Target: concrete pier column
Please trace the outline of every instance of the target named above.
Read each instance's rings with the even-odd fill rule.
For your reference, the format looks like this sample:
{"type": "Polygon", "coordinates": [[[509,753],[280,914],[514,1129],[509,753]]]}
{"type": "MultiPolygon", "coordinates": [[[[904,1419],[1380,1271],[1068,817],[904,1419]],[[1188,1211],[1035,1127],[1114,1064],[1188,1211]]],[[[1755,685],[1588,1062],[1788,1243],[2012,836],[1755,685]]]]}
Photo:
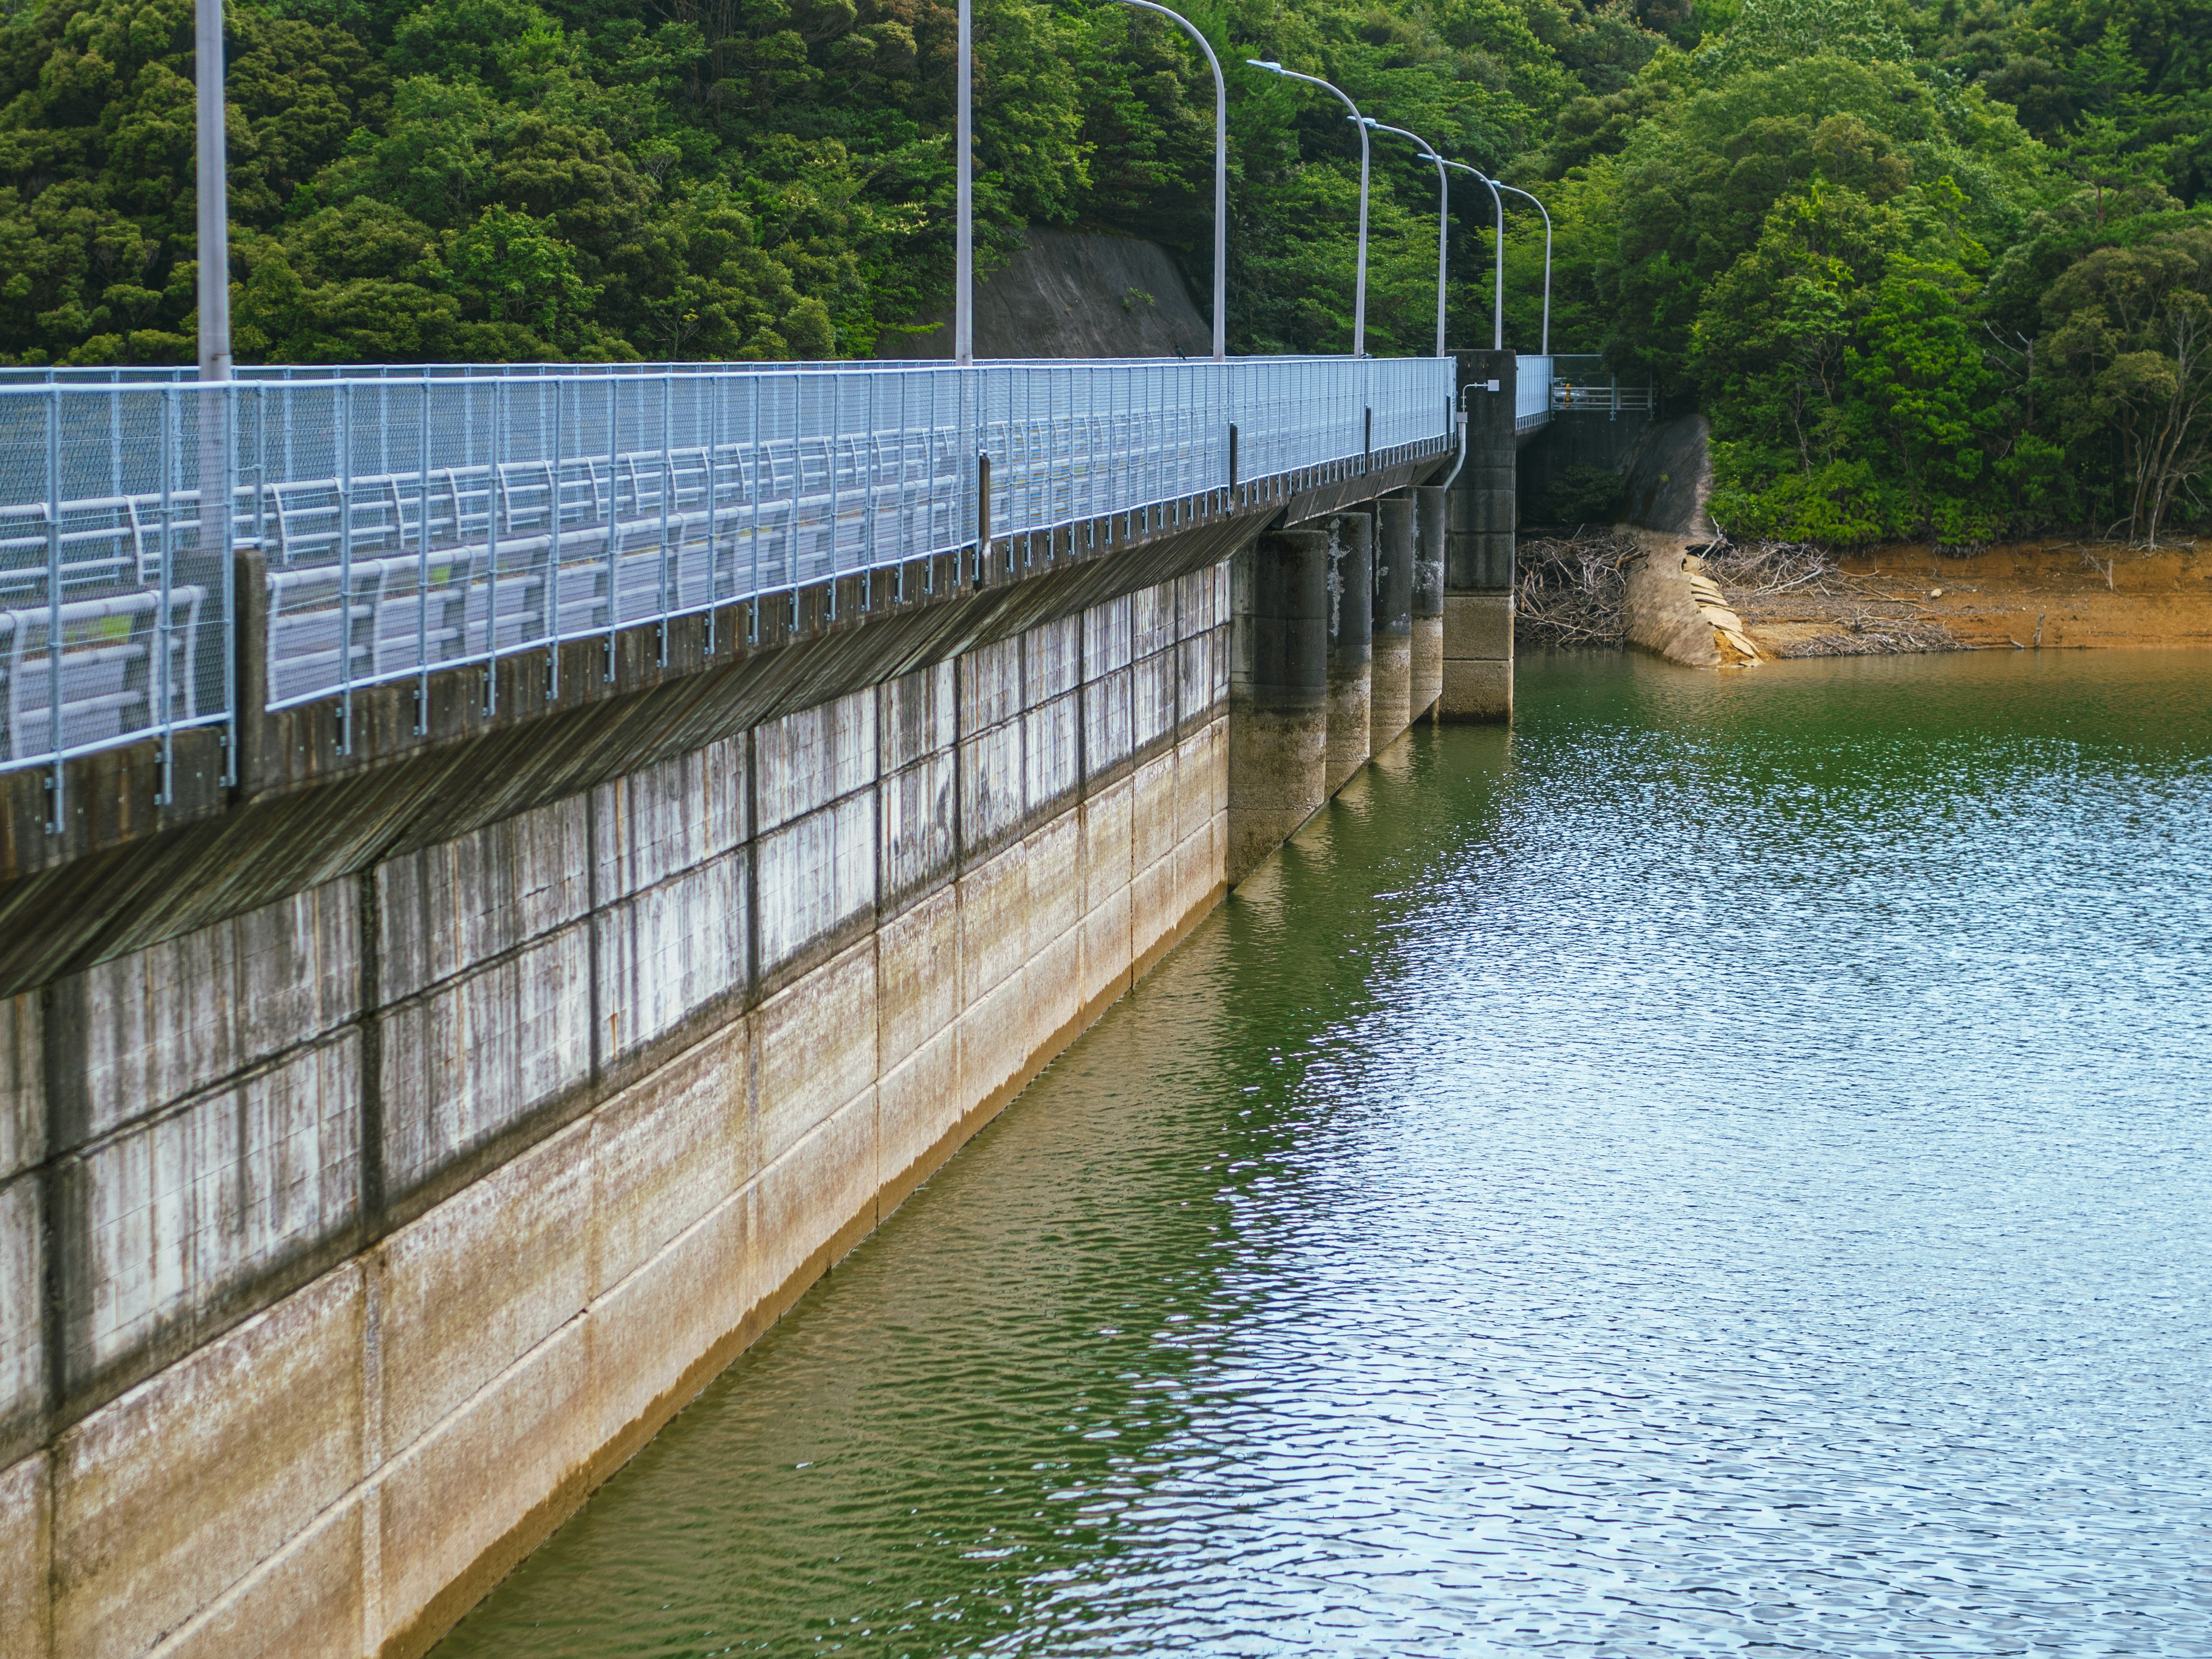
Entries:
{"type": "Polygon", "coordinates": [[[1225,879],[1231,886],[1239,884],[1328,799],[1327,775],[1329,537],[1320,530],[1267,533],[1232,560],[1232,636],[1230,688],[1225,879]]]}
{"type": "Polygon", "coordinates": [[[1373,534],[1375,520],[1366,513],[1341,514],[1328,520],[1328,649],[1327,682],[1327,792],[1333,797],[1367,763],[1370,754],[1373,534]]]}
{"type": "Polygon", "coordinates": [[[1449,492],[1441,486],[1420,486],[1411,491],[1414,511],[1409,714],[1412,720],[1437,715],[1443,684],[1444,571],[1449,492]]]}
{"type": "Polygon", "coordinates": [[[1439,711],[1442,719],[1475,721],[1508,721],[1512,714],[1514,539],[1516,515],[1515,443],[1516,356],[1510,351],[1479,350],[1458,353],[1460,389],[1468,419],[1467,458],[1449,493],[1444,579],[1443,686],[1439,711]]]}
{"type": "Polygon", "coordinates": [[[1378,502],[1373,586],[1370,751],[1378,756],[1406,730],[1412,720],[1410,678],[1413,636],[1414,502],[1402,494],[1378,502]]]}

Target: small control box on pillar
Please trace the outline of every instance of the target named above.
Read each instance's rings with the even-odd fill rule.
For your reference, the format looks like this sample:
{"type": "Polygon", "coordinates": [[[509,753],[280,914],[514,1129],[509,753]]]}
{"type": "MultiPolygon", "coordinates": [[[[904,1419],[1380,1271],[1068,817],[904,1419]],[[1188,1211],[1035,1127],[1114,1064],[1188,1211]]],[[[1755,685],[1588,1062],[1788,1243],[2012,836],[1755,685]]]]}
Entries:
{"type": "Polygon", "coordinates": [[[1516,357],[1510,350],[1476,350],[1457,353],[1459,398],[1467,420],[1466,456],[1449,492],[1443,583],[1443,688],[1437,712],[1443,720],[1509,721],[1513,708],[1515,543],[1516,509],[1516,357]]]}

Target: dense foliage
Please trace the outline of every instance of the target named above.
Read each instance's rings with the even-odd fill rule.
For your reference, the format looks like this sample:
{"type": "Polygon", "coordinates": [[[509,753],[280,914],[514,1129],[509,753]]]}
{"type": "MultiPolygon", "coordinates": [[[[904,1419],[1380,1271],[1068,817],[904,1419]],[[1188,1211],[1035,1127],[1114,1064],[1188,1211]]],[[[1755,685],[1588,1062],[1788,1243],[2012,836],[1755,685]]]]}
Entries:
{"type": "MultiPolygon", "coordinates": [[[[1349,337],[1358,141],[1331,100],[1243,65],[1267,56],[1336,79],[1373,114],[1540,192],[1556,221],[1554,344],[1605,352],[1713,418],[1719,514],[1735,528],[1850,543],[1902,535],[1960,544],[2051,524],[2126,524],[2139,536],[2198,515],[2212,418],[2212,0],[1192,0],[1231,76],[1231,338],[1239,350],[1344,349],[1349,337]]],[[[229,125],[235,337],[246,360],[821,357],[891,351],[949,289],[953,10],[927,0],[229,0],[229,125]]],[[[189,361],[193,323],[191,0],[0,0],[0,362],[189,361]]],[[[1212,84],[1187,41],[1162,21],[1103,0],[976,0],[979,191],[988,258],[1036,222],[1097,224],[1165,242],[1202,294],[1208,284],[1212,84]]],[[[1376,137],[1368,343],[1379,353],[1426,349],[1433,319],[1436,176],[1400,139],[1376,137]]],[[[1487,338],[1488,196],[1460,175],[1454,195],[1455,342],[1487,338]]],[[[1516,214],[1508,241],[1510,341],[1535,345],[1543,246],[1532,215],[1516,214]]]]}

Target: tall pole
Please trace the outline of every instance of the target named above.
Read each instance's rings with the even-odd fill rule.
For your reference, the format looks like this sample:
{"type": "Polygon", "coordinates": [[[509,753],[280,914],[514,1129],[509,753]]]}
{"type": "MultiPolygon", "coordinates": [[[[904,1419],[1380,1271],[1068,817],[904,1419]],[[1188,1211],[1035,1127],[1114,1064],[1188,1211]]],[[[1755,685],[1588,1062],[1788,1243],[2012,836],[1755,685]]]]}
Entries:
{"type": "Polygon", "coordinates": [[[228,285],[222,0],[195,0],[198,309],[199,374],[202,380],[223,381],[232,378],[232,357],[228,285]]]}
{"type": "Polygon", "coordinates": [[[1549,356],[1548,335],[1552,278],[1553,229],[1547,210],[1539,198],[1531,193],[1516,187],[1501,184],[1498,188],[1524,198],[1538,207],[1544,218],[1546,230],[1544,289],[1540,353],[1549,356]]]}
{"type": "Polygon", "coordinates": [[[1212,356],[1215,362],[1225,361],[1226,180],[1227,142],[1225,83],[1218,58],[1204,33],[1187,18],[1153,0],[1122,0],[1126,3],[1162,15],[1181,26],[1199,46],[1211,68],[1216,91],[1213,282],[1212,304],[1212,356]]]}
{"type": "Polygon", "coordinates": [[[1493,349],[1503,349],[1503,309],[1504,293],[1503,255],[1504,244],[1504,222],[1499,185],[1479,169],[1464,163],[1449,161],[1446,165],[1471,173],[1490,189],[1495,207],[1496,241],[1493,311],[1493,349]]]}
{"type": "Polygon", "coordinates": [[[1446,301],[1448,272],[1449,187],[1445,161],[1425,141],[1409,131],[1382,125],[1370,118],[1365,125],[1376,130],[1407,138],[1417,145],[1424,157],[1436,165],[1439,184],[1440,198],[1437,242],[1437,270],[1436,356],[1446,356],[1446,301]]]}
{"type": "Polygon", "coordinates": [[[973,185],[972,168],[972,0],[958,0],[957,17],[957,159],[956,307],[954,326],[954,357],[958,365],[972,364],[974,353],[973,185]]]}
{"type": "Polygon", "coordinates": [[[1370,137],[1365,119],[1352,100],[1340,88],[1321,78],[1287,70],[1279,63],[1268,60],[1247,60],[1248,64],[1280,76],[1324,88],[1344,104],[1360,135],[1361,163],[1352,356],[1363,358],[1368,247],[1368,216],[1370,161],[1370,137]]]}

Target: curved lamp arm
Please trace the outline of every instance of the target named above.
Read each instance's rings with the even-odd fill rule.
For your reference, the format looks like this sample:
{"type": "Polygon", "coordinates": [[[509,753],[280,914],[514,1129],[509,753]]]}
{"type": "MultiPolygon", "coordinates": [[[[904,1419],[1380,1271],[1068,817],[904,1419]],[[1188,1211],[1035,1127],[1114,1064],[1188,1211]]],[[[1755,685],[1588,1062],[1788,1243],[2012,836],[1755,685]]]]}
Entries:
{"type": "Polygon", "coordinates": [[[1425,139],[1409,131],[1378,123],[1370,118],[1364,124],[1375,130],[1408,139],[1418,147],[1421,155],[1437,167],[1440,193],[1437,243],[1437,276],[1436,356],[1446,356],[1446,304],[1448,267],[1449,186],[1444,161],[1425,139]]]}
{"type": "Polygon", "coordinates": [[[1541,354],[1549,357],[1548,335],[1552,276],[1553,229],[1547,210],[1539,198],[1528,191],[1500,183],[1497,188],[1523,197],[1535,205],[1543,216],[1546,228],[1545,273],[1541,354]]]}
{"type": "Polygon", "coordinates": [[[1342,90],[1325,80],[1291,70],[1272,60],[1246,60],[1248,64],[1278,76],[1322,88],[1342,102],[1359,131],[1362,151],[1352,356],[1356,358],[1364,357],[1364,343],[1368,235],[1368,210],[1370,154],[1368,128],[1356,105],[1342,90]]]}
{"type": "Polygon", "coordinates": [[[1444,165],[1471,173],[1489,188],[1493,198],[1496,218],[1495,283],[1493,306],[1493,349],[1503,350],[1504,264],[1504,227],[1502,200],[1498,185],[1479,169],[1465,163],[1447,161],[1444,165]]]}
{"type": "Polygon", "coordinates": [[[1211,69],[1216,90],[1214,226],[1214,264],[1212,303],[1212,357],[1217,362],[1225,360],[1226,103],[1225,83],[1218,58],[1204,33],[1188,19],[1154,0],[1120,0],[1124,3],[1163,15],[1180,26],[1199,46],[1211,69]]]}

